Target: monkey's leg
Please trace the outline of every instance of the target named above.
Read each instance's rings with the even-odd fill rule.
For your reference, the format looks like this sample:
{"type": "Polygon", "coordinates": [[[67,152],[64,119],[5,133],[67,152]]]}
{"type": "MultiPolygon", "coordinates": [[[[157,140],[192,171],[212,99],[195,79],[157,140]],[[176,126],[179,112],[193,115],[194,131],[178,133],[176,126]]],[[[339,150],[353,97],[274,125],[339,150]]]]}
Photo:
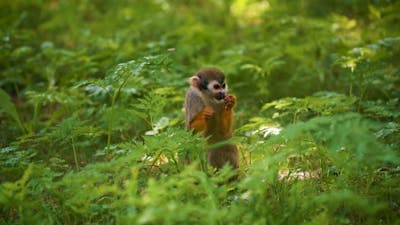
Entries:
{"type": "Polygon", "coordinates": [[[239,177],[239,170],[238,172],[239,164],[239,155],[237,147],[234,145],[226,145],[212,150],[208,152],[207,156],[208,160],[213,168],[217,169],[217,171],[227,164],[230,166],[236,171],[234,176],[229,179],[228,182],[234,181],[238,179],[239,177]]]}

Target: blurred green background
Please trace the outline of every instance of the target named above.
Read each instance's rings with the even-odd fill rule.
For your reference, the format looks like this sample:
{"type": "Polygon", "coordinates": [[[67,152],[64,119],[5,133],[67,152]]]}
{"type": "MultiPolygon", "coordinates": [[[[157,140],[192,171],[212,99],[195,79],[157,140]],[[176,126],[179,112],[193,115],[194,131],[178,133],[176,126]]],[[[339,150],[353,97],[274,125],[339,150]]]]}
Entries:
{"type": "Polygon", "coordinates": [[[400,1],[392,0],[174,0],[118,0],[15,0],[0,2],[0,183],[0,223],[9,224],[189,224],[399,224],[400,201],[399,176],[400,116],[400,1]],[[189,151],[195,159],[204,157],[204,140],[183,130],[183,102],[188,78],[205,65],[218,67],[226,74],[230,92],[238,96],[235,120],[235,140],[241,151],[241,180],[231,184],[222,182],[230,174],[229,169],[216,176],[208,176],[209,172],[186,166],[178,159],[189,151]]]}

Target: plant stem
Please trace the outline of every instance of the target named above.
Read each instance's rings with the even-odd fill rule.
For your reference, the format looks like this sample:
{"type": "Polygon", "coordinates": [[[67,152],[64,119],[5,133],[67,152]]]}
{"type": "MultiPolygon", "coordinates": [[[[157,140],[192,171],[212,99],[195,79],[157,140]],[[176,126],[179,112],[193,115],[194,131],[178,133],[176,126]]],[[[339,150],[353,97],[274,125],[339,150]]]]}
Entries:
{"type": "Polygon", "coordinates": [[[108,152],[110,148],[112,132],[113,127],[114,109],[115,104],[116,100],[119,95],[122,88],[127,82],[130,76],[129,75],[125,77],[125,79],[119,87],[117,91],[115,91],[113,97],[112,96],[111,110],[109,119],[109,123],[107,135],[107,144],[106,151],[108,152]]]}
{"type": "Polygon", "coordinates": [[[71,140],[73,152],[74,158],[76,169],[78,172],[79,170],[79,166],[77,156],[76,150],[73,137],[71,137],[71,140]]]}
{"type": "Polygon", "coordinates": [[[108,131],[107,138],[107,145],[106,150],[108,153],[110,146],[111,142],[111,138],[113,125],[114,109],[114,108],[117,92],[115,92],[112,99],[110,116],[109,121],[108,131]]]}
{"type": "Polygon", "coordinates": [[[202,171],[206,173],[207,172],[206,167],[207,169],[206,164],[204,157],[204,153],[199,153],[200,166],[202,171]]]}
{"type": "Polygon", "coordinates": [[[162,153],[161,152],[157,154],[157,155],[154,159],[150,167],[150,173],[151,171],[161,156],[162,153]]]}

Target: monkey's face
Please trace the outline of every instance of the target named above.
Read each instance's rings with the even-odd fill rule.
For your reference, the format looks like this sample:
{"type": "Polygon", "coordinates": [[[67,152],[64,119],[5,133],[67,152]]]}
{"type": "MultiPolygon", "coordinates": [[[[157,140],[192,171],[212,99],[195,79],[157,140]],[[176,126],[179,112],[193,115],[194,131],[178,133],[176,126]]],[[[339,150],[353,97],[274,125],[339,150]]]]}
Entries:
{"type": "Polygon", "coordinates": [[[202,92],[204,96],[208,98],[208,99],[217,103],[222,103],[227,93],[227,86],[225,82],[225,77],[222,72],[215,68],[204,68],[199,71],[192,77],[190,78],[190,82],[191,86],[197,88],[202,92]]]}
{"type": "Polygon", "coordinates": [[[227,86],[225,82],[223,82],[221,83],[216,80],[215,80],[208,82],[207,89],[208,90],[210,97],[212,97],[215,101],[219,102],[223,102],[227,92],[227,86]]]}

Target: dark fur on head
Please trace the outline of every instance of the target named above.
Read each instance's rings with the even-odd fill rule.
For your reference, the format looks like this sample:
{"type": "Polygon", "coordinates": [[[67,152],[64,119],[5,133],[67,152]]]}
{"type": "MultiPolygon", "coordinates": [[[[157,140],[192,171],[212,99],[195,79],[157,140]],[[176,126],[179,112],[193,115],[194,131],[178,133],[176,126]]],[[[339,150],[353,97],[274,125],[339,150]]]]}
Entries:
{"type": "Polygon", "coordinates": [[[207,89],[208,82],[211,80],[215,80],[219,82],[220,84],[224,83],[225,77],[223,73],[219,70],[217,68],[213,68],[211,67],[209,68],[204,68],[200,70],[195,74],[200,80],[200,89],[203,90],[207,89]]]}

